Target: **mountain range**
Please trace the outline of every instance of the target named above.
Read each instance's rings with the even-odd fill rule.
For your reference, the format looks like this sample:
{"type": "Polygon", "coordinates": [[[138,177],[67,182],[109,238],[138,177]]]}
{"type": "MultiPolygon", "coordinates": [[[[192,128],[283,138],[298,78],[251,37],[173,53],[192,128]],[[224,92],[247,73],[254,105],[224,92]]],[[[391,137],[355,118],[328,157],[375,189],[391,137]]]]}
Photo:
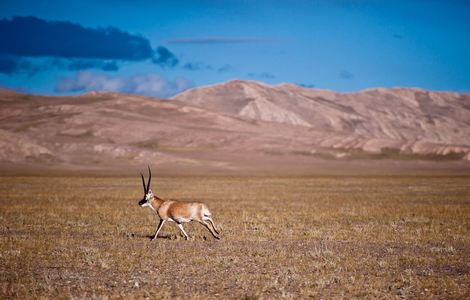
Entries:
{"type": "Polygon", "coordinates": [[[92,92],[75,96],[39,96],[19,93],[8,90],[0,90],[0,167],[6,172],[18,172],[22,170],[45,171],[78,171],[88,172],[102,170],[113,172],[134,171],[149,164],[163,173],[237,174],[244,173],[282,174],[291,172],[300,174],[321,173],[362,172],[366,169],[375,170],[441,169],[448,168],[470,170],[470,94],[429,91],[415,88],[369,89],[352,93],[345,93],[301,87],[293,84],[268,85],[261,82],[234,80],[229,82],[190,89],[169,99],[158,99],[144,96],[104,92],[92,92]]]}

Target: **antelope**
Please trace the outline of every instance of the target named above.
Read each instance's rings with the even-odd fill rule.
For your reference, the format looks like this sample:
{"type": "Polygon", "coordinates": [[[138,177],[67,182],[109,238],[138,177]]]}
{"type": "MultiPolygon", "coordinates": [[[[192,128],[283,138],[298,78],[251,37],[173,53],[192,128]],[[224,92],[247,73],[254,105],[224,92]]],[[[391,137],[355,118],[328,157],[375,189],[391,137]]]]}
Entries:
{"type": "Polygon", "coordinates": [[[219,234],[211,217],[211,213],[206,204],[198,202],[186,202],[175,200],[164,200],[153,194],[152,190],[150,189],[151,175],[150,167],[148,165],[149,177],[147,185],[145,184],[145,180],[142,172],[141,175],[144,191],[144,198],[138,202],[140,207],[150,207],[159,216],[160,220],[155,233],[150,241],[156,240],[158,234],[166,221],[175,222],[183,234],[185,239],[188,240],[188,236],[184,229],[183,225],[194,220],[198,222],[208,229],[215,239],[220,239],[219,234]]]}

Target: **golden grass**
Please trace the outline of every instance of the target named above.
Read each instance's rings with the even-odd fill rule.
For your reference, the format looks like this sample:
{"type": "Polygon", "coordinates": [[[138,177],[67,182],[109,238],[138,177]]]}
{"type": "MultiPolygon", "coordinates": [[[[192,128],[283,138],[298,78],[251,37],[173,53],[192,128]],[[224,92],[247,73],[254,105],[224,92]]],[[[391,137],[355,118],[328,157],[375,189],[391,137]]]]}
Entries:
{"type": "Polygon", "coordinates": [[[470,268],[470,177],[381,177],[247,178],[197,177],[154,178],[152,188],[161,197],[204,201],[208,204],[221,231],[222,241],[214,240],[206,229],[194,222],[185,226],[191,240],[185,241],[174,224],[167,223],[155,242],[148,241],[157,223],[156,217],[151,210],[138,207],[137,203],[143,195],[140,178],[81,178],[0,177],[0,252],[0,298],[236,298],[349,298],[356,297],[379,298],[413,297],[424,298],[469,298],[470,268]]]}

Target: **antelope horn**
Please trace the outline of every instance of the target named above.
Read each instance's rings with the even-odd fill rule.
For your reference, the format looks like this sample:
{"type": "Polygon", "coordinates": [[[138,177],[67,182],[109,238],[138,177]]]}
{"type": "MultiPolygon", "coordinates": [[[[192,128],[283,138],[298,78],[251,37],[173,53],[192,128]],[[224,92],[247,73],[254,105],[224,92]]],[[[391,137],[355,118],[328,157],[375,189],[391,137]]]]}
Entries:
{"type": "Polygon", "coordinates": [[[145,181],[144,177],[142,173],[140,173],[141,175],[143,186],[145,195],[147,192],[147,190],[145,185],[145,181]]]}
{"type": "Polygon", "coordinates": [[[149,165],[148,168],[149,174],[149,178],[148,180],[146,192],[148,192],[150,188],[151,177],[152,177],[151,171],[149,165]]]}

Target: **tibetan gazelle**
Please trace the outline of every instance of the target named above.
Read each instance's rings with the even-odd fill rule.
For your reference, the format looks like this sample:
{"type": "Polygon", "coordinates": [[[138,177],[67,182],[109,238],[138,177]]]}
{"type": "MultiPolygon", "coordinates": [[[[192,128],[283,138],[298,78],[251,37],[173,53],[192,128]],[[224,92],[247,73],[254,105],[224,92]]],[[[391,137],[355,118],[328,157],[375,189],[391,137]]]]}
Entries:
{"type": "Polygon", "coordinates": [[[144,189],[144,196],[142,200],[140,200],[138,204],[142,207],[149,207],[158,214],[160,220],[155,233],[151,241],[155,239],[166,221],[171,221],[176,223],[187,241],[188,236],[183,227],[184,223],[190,222],[194,220],[205,226],[216,239],[220,239],[218,232],[211,217],[211,213],[206,204],[198,202],[186,202],[174,200],[165,200],[158,197],[150,190],[151,174],[150,166],[148,167],[149,173],[149,177],[147,185],[145,185],[145,180],[143,175],[141,172],[142,181],[144,189]]]}

